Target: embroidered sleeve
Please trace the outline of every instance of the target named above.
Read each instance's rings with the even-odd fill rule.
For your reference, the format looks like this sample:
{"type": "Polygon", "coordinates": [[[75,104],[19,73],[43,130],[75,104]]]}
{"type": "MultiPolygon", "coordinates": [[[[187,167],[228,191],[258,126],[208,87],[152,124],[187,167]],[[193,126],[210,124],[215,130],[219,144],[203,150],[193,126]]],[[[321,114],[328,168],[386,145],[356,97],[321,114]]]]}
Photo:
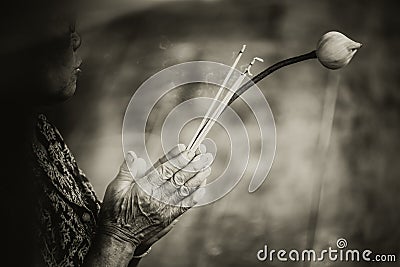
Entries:
{"type": "Polygon", "coordinates": [[[48,122],[44,115],[39,115],[36,131],[37,142],[32,144],[34,159],[33,167],[36,178],[35,182],[38,193],[37,213],[38,217],[38,239],[42,255],[43,262],[48,266],[80,266],[83,262],[85,256],[90,247],[91,241],[95,233],[97,217],[100,209],[100,202],[97,198],[92,186],[84,174],[79,168],[73,156],[58,130],[48,122]]]}

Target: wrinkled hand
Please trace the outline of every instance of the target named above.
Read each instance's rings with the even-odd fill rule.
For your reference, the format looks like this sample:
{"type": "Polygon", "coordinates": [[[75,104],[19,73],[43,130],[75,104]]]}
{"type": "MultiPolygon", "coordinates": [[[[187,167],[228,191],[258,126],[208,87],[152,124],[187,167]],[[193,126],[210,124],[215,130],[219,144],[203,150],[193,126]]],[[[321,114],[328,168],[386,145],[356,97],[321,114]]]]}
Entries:
{"type": "Polygon", "coordinates": [[[157,162],[151,169],[146,172],[146,165],[144,160],[137,157],[133,152],[129,152],[126,159],[117,176],[107,187],[100,215],[99,226],[99,232],[110,235],[121,241],[130,243],[140,250],[147,248],[168,232],[172,227],[172,222],[186,211],[197,203],[205,192],[201,187],[212,170],[208,167],[213,159],[212,154],[202,152],[195,154],[185,150],[185,145],[178,145],[157,162]]]}

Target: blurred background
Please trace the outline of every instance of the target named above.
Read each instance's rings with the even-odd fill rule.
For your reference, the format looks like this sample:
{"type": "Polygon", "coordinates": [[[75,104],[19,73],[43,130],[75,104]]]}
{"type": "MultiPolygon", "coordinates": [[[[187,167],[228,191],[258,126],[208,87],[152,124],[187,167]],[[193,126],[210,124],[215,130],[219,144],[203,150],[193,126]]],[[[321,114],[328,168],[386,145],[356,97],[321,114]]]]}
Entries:
{"type": "MultiPolygon", "coordinates": [[[[315,60],[294,65],[275,73],[259,84],[274,113],[277,132],[277,149],[274,163],[266,182],[253,194],[248,193],[249,173],[230,194],[213,204],[191,210],[183,217],[173,231],[155,245],[150,255],[142,261],[141,266],[195,266],[200,267],[223,266],[299,266],[303,263],[259,262],[255,254],[266,245],[271,249],[304,249],[310,245],[318,250],[331,246],[335,248],[337,238],[346,238],[349,248],[370,249],[375,253],[396,254],[399,262],[400,244],[400,155],[400,95],[399,86],[400,20],[397,1],[340,1],[239,0],[177,1],[160,0],[134,1],[122,0],[108,1],[102,0],[81,8],[77,27],[84,39],[80,52],[84,61],[76,95],[61,105],[48,110],[48,115],[59,128],[81,167],[94,185],[99,197],[103,197],[106,186],[115,175],[123,159],[121,135],[124,112],[133,93],[149,77],[159,71],[175,64],[195,60],[215,61],[230,65],[242,44],[248,44],[247,53],[242,61],[246,62],[255,54],[266,61],[253,67],[255,73],[279,60],[313,50],[320,35],[331,30],[340,31],[364,45],[347,67],[338,71],[328,71],[315,60]],[[323,118],[324,102],[334,112],[332,129],[323,118]],[[319,144],[320,139],[329,141],[329,147],[324,151],[319,144]],[[332,81],[339,81],[332,95],[332,81]]],[[[366,266],[366,263],[325,262],[312,264],[316,266],[366,266]]],[[[400,264],[372,263],[367,266],[400,266],[400,264]]],[[[216,161],[213,172],[217,172],[221,164],[216,161]]],[[[173,98],[165,108],[170,109],[174,105],[173,98]]]]}

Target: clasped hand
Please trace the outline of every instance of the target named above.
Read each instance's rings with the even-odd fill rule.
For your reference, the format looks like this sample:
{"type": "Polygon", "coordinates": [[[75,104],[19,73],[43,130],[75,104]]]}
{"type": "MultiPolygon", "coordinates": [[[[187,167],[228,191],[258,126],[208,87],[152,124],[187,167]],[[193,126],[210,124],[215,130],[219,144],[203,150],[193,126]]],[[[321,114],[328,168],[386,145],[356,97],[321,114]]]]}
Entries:
{"type": "Polygon", "coordinates": [[[137,157],[134,152],[129,152],[116,178],[108,185],[99,217],[99,232],[110,235],[118,240],[131,243],[139,251],[144,251],[172,228],[174,221],[187,210],[195,205],[204,194],[203,186],[211,171],[210,166],[213,160],[212,154],[206,152],[203,145],[197,153],[185,150],[185,145],[178,145],[164,156],[151,168],[147,170],[145,161],[137,157]]]}

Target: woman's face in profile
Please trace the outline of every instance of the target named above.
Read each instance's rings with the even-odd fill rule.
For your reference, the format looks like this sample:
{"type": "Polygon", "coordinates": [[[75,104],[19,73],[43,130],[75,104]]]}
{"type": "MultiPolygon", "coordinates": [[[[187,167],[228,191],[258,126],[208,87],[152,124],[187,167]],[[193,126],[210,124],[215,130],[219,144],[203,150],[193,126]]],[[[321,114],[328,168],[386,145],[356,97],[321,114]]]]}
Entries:
{"type": "Polygon", "coordinates": [[[43,43],[39,44],[38,51],[34,53],[40,56],[36,58],[36,63],[40,68],[38,74],[40,83],[44,88],[39,88],[42,99],[46,102],[54,102],[66,100],[75,94],[77,80],[80,70],[81,60],[77,55],[77,51],[81,43],[80,37],[76,31],[75,23],[67,19],[63,18],[64,19],[54,19],[46,30],[43,43]]]}
{"type": "Polygon", "coordinates": [[[5,92],[6,99],[9,98],[12,102],[16,101],[24,105],[33,106],[45,104],[50,104],[63,101],[71,97],[75,93],[78,73],[79,75],[81,60],[77,55],[77,51],[81,43],[81,39],[76,30],[73,16],[73,12],[67,11],[63,7],[68,5],[54,7],[47,5],[47,9],[42,6],[31,3],[31,9],[15,7],[6,19],[8,23],[0,26],[2,35],[6,37],[0,48],[3,78],[0,86],[5,92]]]}

